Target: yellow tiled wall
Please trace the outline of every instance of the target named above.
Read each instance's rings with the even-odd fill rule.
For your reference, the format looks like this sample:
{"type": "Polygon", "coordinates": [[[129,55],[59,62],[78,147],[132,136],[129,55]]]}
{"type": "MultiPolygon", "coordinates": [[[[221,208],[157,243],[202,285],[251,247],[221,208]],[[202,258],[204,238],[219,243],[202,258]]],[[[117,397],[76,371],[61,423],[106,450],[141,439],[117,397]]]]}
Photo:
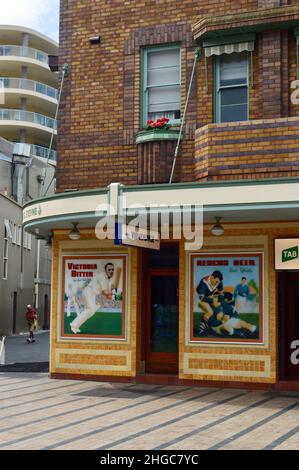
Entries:
{"type": "MultiPolygon", "coordinates": [[[[50,367],[51,373],[86,375],[101,376],[134,377],[142,371],[141,357],[142,341],[141,312],[142,301],[141,296],[141,252],[133,248],[115,247],[111,241],[101,241],[94,239],[94,231],[83,232],[81,240],[77,242],[70,241],[66,233],[56,231],[53,244],[51,334],[51,359],[50,367]],[[125,341],[63,340],[59,339],[59,329],[61,284],[60,259],[63,254],[100,254],[105,252],[128,254],[128,303],[126,323],[127,333],[125,341]]],[[[245,224],[225,225],[225,235],[221,237],[211,236],[210,231],[205,229],[203,252],[217,253],[264,252],[264,343],[260,345],[240,344],[220,344],[200,342],[191,342],[189,338],[189,254],[184,251],[184,242],[180,248],[180,302],[179,341],[179,379],[205,381],[224,381],[262,383],[275,383],[278,379],[278,351],[276,274],[274,270],[274,238],[298,238],[299,222],[289,223],[245,224]]]]}
{"type": "Polygon", "coordinates": [[[189,341],[188,311],[189,307],[188,300],[189,285],[188,280],[189,272],[188,259],[182,243],[181,250],[181,259],[180,278],[181,282],[180,303],[180,346],[179,377],[183,379],[217,381],[226,381],[268,383],[275,383],[278,379],[277,293],[276,288],[276,274],[274,270],[274,238],[298,237],[299,225],[296,221],[291,223],[247,224],[233,224],[225,226],[225,235],[220,237],[211,236],[210,232],[205,231],[203,252],[217,253],[244,252],[264,252],[264,345],[249,345],[199,343],[189,341]]]}
{"type": "Polygon", "coordinates": [[[137,254],[135,250],[114,246],[111,241],[101,241],[94,238],[94,231],[82,231],[81,240],[76,242],[69,240],[67,234],[61,231],[55,231],[52,252],[53,256],[52,275],[52,297],[51,320],[51,345],[50,374],[92,375],[97,376],[118,376],[131,377],[136,375],[136,304],[137,300],[136,291],[137,259],[137,254]],[[126,325],[126,340],[115,341],[103,340],[67,340],[59,338],[60,304],[61,294],[61,257],[65,254],[104,254],[109,253],[128,254],[127,308],[126,325]]]}

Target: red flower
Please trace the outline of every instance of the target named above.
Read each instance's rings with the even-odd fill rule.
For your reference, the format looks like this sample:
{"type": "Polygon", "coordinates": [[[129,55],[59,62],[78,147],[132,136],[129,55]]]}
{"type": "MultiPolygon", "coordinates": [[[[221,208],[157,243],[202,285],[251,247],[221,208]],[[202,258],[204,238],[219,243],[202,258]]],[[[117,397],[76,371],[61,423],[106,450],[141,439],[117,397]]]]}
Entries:
{"type": "Polygon", "coordinates": [[[147,125],[149,129],[163,129],[168,125],[169,121],[169,119],[165,117],[162,117],[154,121],[150,119],[147,121],[147,125]]]}

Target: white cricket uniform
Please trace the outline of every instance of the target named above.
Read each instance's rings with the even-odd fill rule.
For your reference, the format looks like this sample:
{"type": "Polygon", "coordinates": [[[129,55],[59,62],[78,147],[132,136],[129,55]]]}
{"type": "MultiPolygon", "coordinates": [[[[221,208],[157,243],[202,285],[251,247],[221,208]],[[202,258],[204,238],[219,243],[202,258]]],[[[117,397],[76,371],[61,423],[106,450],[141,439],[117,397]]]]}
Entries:
{"type": "Polygon", "coordinates": [[[97,296],[104,291],[112,292],[115,287],[114,276],[109,280],[106,273],[101,273],[94,278],[87,286],[83,291],[82,296],[82,303],[84,307],[82,311],[74,321],[70,324],[71,328],[74,333],[80,333],[79,327],[84,323],[90,318],[101,308],[101,304],[97,303],[96,300],[97,296]]]}
{"type": "Polygon", "coordinates": [[[80,310],[77,298],[77,293],[79,289],[82,286],[77,282],[76,282],[72,279],[68,282],[67,286],[66,291],[67,298],[68,296],[66,311],[67,309],[67,317],[71,317],[71,306],[73,305],[75,308],[77,316],[80,315],[80,310]]]}

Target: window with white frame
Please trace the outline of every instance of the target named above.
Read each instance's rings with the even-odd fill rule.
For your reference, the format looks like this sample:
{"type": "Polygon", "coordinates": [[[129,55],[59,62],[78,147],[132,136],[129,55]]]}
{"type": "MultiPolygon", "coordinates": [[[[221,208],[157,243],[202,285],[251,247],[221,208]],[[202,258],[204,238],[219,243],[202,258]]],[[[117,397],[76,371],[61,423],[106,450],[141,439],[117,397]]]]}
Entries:
{"type": "Polygon", "coordinates": [[[23,242],[23,247],[27,249],[27,243],[28,245],[27,237],[27,233],[28,232],[24,231],[23,242]]]}
{"type": "Polygon", "coordinates": [[[17,229],[17,245],[20,246],[21,246],[22,242],[22,226],[18,226],[17,229]]]}
{"type": "Polygon", "coordinates": [[[30,250],[31,250],[32,246],[32,237],[30,233],[27,233],[27,249],[30,250]]]}
{"type": "Polygon", "coordinates": [[[27,231],[24,231],[23,238],[23,247],[28,250],[31,250],[31,243],[32,245],[31,238],[31,234],[26,232],[27,231]]]}
{"type": "Polygon", "coordinates": [[[15,244],[17,243],[17,234],[18,230],[17,228],[17,224],[13,223],[12,228],[12,243],[15,244]]]}
{"type": "Polygon", "coordinates": [[[143,86],[142,107],[142,114],[143,126],[145,126],[148,120],[156,120],[162,117],[168,118],[171,124],[179,123],[181,115],[181,50],[179,46],[168,46],[164,47],[159,47],[147,48],[143,50],[143,55],[142,82],[143,86]]]}
{"type": "Polygon", "coordinates": [[[9,232],[7,229],[7,225],[5,222],[4,227],[4,235],[3,254],[3,271],[2,276],[4,280],[7,280],[8,276],[8,244],[9,232]]]}
{"type": "Polygon", "coordinates": [[[11,238],[12,240],[13,236],[12,230],[11,228],[11,224],[9,220],[5,219],[4,220],[5,232],[7,236],[7,238],[11,238]]]}
{"type": "Polygon", "coordinates": [[[248,88],[248,53],[246,52],[241,53],[223,54],[216,58],[216,122],[224,122],[245,121],[249,119],[248,88]]]}

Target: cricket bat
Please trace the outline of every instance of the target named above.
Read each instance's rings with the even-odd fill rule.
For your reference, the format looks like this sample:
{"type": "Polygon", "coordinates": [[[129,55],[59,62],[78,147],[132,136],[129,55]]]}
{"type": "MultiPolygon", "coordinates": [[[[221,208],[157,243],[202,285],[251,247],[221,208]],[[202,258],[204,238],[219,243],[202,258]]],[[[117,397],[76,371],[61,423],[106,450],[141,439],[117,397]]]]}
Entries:
{"type": "Polygon", "coordinates": [[[117,290],[118,289],[122,286],[119,285],[121,276],[121,269],[122,268],[118,267],[115,269],[114,282],[114,286],[117,290]]]}

